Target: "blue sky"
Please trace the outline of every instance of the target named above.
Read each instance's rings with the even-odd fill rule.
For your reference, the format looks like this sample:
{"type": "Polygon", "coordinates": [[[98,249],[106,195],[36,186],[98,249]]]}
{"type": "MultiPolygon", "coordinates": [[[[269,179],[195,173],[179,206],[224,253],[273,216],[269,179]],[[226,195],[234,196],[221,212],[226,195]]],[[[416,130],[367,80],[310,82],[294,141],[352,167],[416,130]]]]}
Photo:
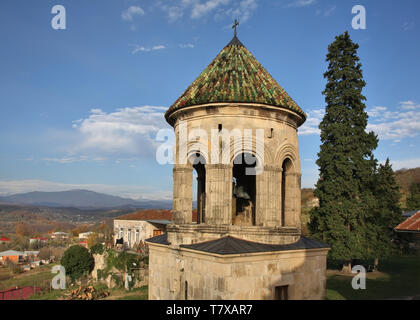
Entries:
{"type": "Polygon", "coordinates": [[[325,85],[322,75],[327,67],[325,60],[328,44],[347,29],[353,40],[360,44],[359,54],[367,84],[364,91],[369,119],[369,128],[379,134],[380,142],[375,155],[381,162],[389,156],[395,169],[420,166],[420,94],[418,77],[420,73],[420,2],[416,0],[395,1],[379,0],[360,1],[296,0],[137,0],[62,0],[58,1],[2,0],[0,4],[0,34],[2,41],[0,56],[0,195],[38,190],[45,191],[81,188],[134,198],[169,199],[172,193],[172,165],[159,166],[155,159],[155,134],[161,128],[169,128],[163,118],[163,113],[232,38],[232,21],[239,18],[238,37],[308,115],[307,123],[299,130],[300,153],[302,168],[302,186],[313,187],[318,174],[315,162],[320,143],[317,127],[325,107],[322,91],[325,85]],[[367,13],[365,30],[352,30],[352,7],[359,4],[364,5],[367,13]],[[62,4],[66,10],[66,30],[54,30],[51,25],[53,5],[62,4]]]}

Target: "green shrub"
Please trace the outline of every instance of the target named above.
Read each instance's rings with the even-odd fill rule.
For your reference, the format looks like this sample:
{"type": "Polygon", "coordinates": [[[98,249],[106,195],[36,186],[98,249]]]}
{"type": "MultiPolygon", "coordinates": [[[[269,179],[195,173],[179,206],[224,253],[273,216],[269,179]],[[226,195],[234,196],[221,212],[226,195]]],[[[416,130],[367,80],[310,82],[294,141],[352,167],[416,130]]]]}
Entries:
{"type": "Polygon", "coordinates": [[[65,251],[63,256],[61,260],[61,265],[65,266],[66,275],[70,276],[72,281],[79,279],[83,275],[87,273],[91,272],[94,266],[94,260],[89,250],[83,247],[78,245],[74,245],[69,248],[65,251]]]}
{"type": "Polygon", "coordinates": [[[91,253],[94,254],[103,254],[104,250],[104,246],[100,243],[97,243],[93,245],[90,249],[91,253]]]}

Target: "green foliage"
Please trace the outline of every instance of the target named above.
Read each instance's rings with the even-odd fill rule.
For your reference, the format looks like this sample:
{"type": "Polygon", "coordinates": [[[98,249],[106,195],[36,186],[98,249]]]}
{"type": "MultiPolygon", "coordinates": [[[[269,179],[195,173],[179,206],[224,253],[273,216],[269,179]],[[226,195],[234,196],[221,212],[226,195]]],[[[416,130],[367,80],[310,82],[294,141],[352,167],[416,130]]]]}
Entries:
{"type": "Polygon", "coordinates": [[[413,183],[410,187],[410,194],[407,198],[407,203],[406,201],[407,209],[408,210],[420,210],[420,193],[419,186],[417,183],[413,183]]]}
{"type": "Polygon", "coordinates": [[[109,270],[113,268],[114,267],[118,270],[123,271],[130,270],[133,268],[138,268],[140,264],[142,258],[137,255],[124,252],[118,253],[112,250],[108,250],[107,269],[109,270]]]}
{"type": "Polygon", "coordinates": [[[319,207],[312,208],[309,228],[312,236],[331,245],[330,258],[350,261],[353,258],[366,258],[373,257],[375,253],[369,243],[370,239],[374,238],[378,231],[371,218],[376,204],[372,188],[376,163],[372,151],[377,147],[378,139],[373,132],[366,132],[368,116],[363,101],[367,99],[362,94],[362,90],[365,85],[362,74],[361,64],[357,55],[358,44],[353,43],[348,33],[336,37],[334,42],[328,48],[327,60],[329,64],[328,69],[323,75],[327,80],[326,88],[323,92],[327,105],[324,117],[319,127],[321,131],[320,137],[322,142],[317,162],[320,174],[314,194],[319,200],[319,207]]]}
{"type": "Polygon", "coordinates": [[[138,272],[131,272],[135,269],[139,269],[140,263],[145,261],[145,257],[125,252],[118,253],[113,250],[106,250],[107,259],[106,268],[102,270],[98,270],[98,279],[106,279],[110,275],[115,282],[117,286],[123,286],[124,284],[121,276],[112,272],[114,268],[121,272],[129,272],[133,276],[132,280],[129,284],[130,288],[133,286],[135,281],[138,276],[138,272]]]}
{"type": "Polygon", "coordinates": [[[84,274],[91,272],[94,266],[94,260],[89,250],[83,247],[78,245],[74,245],[65,251],[60,263],[64,266],[66,271],[66,275],[70,276],[71,280],[73,281],[80,278],[84,274]]]}
{"type": "Polygon", "coordinates": [[[114,281],[115,281],[116,287],[122,287],[124,285],[123,281],[122,276],[116,274],[112,274],[111,276],[114,281]]]}
{"type": "Polygon", "coordinates": [[[376,235],[370,239],[370,244],[377,258],[384,258],[396,254],[398,249],[396,245],[398,241],[398,237],[393,229],[402,221],[402,211],[399,204],[401,196],[398,184],[396,183],[394,171],[393,171],[388,159],[387,158],[385,165],[380,165],[376,173],[373,188],[376,201],[376,208],[372,217],[372,224],[374,224],[377,230],[376,235]]]}
{"type": "Polygon", "coordinates": [[[91,253],[94,254],[103,254],[104,252],[104,247],[101,243],[97,243],[93,245],[90,249],[91,253]]]}

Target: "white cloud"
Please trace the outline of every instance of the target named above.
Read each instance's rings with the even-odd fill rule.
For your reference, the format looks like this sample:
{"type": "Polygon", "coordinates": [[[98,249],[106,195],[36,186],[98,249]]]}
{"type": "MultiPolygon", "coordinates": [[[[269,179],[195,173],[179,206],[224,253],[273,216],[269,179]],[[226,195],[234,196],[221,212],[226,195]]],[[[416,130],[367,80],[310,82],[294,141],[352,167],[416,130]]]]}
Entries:
{"type": "Polygon", "coordinates": [[[304,135],[319,134],[320,132],[319,128],[318,127],[324,115],[325,111],[324,109],[314,109],[316,110],[311,110],[307,112],[307,119],[303,125],[299,128],[299,135],[304,135]]]}
{"type": "MultiPolygon", "coordinates": [[[[415,158],[411,159],[395,160],[390,159],[390,161],[392,165],[393,170],[405,169],[414,168],[420,167],[420,158],[415,158]]],[[[381,163],[385,164],[385,160],[383,161],[381,161],[381,163]]]]}
{"type": "Polygon", "coordinates": [[[135,47],[132,51],[132,52],[130,53],[135,54],[139,52],[148,52],[153,51],[166,49],[166,46],[162,45],[157,45],[150,47],[141,46],[136,44],[129,45],[135,47]]]}
{"type": "Polygon", "coordinates": [[[420,104],[416,104],[415,102],[411,101],[402,101],[404,102],[400,102],[402,109],[407,110],[413,110],[420,109],[420,104]]]}
{"type": "Polygon", "coordinates": [[[123,20],[128,21],[132,21],[135,15],[136,16],[143,16],[145,13],[143,9],[141,7],[137,6],[131,6],[122,12],[121,16],[123,20]]]}
{"type": "Polygon", "coordinates": [[[78,189],[90,190],[93,191],[138,200],[172,200],[172,191],[156,190],[146,186],[124,185],[91,184],[71,184],[40,180],[12,180],[6,181],[4,180],[0,182],[0,195],[4,196],[21,193],[36,191],[52,192],[55,191],[64,191],[78,189]]]}
{"type": "Polygon", "coordinates": [[[205,15],[222,5],[224,5],[228,4],[231,0],[208,0],[203,3],[199,2],[193,4],[191,12],[191,18],[196,19],[200,18],[205,15]]]}
{"type": "Polygon", "coordinates": [[[412,22],[405,22],[402,27],[402,28],[404,31],[408,31],[414,29],[415,25],[415,23],[411,21],[412,22]]]}
{"type": "Polygon", "coordinates": [[[387,107],[375,107],[368,110],[369,117],[371,117],[367,127],[369,131],[371,130],[378,134],[380,139],[385,140],[393,140],[397,143],[407,137],[414,137],[420,134],[420,104],[417,104],[412,101],[400,102],[400,109],[396,111],[389,111],[387,107]]]}
{"type": "Polygon", "coordinates": [[[147,156],[154,155],[158,143],[154,140],[155,136],[159,129],[165,128],[169,128],[165,121],[163,113],[168,109],[166,107],[148,106],[142,106],[140,107],[134,107],[120,108],[113,112],[107,113],[99,109],[93,109],[89,117],[82,119],[73,122],[73,127],[77,132],[77,142],[68,151],[72,154],[77,154],[94,155],[97,157],[108,154],[126,154],[147,156]]]}
{"type": "MultiPolygon", "coordinates": [[[[409,137],[414,137],[420,134],[420,105],[412,101],[400,102],[400,108],[396,111],[390,111],[386,106],[377,106],[367,109],[369,120],[367,127],[367,131],[373,131],[378,135],[380,140],[392,140],[397,143],[403,139],[409,137]]],[[[318,128],[319,124],[322,120],[324,113],[324,109],[316,109],[307,112],[307,120],[299,129],[299,134],[304,135],[319,134],[320,132],[318,128]]]]}
{"type": "Polygon", "coordinates": [[[179,47],[182,48],[194,48],[195,46],[196,45],[189,43],[185,43],[187,44],[179,44],[179,47]]]}
{"type": "Polygon", "coordinates": [[[164,1],[158,1],[156,5],[168,15],[169,22],[173,22],[178,20],[188,14],[191,19],[201,19],[214,13],[214,18],[220,19],[221,18],[238,18],[243,23],[248,20],[252,13],[257,7],[258,0],[204,0],[206,1],[198,0],[177,0],[171,2],[171,5],[164,1]]]}
{"type": "Polygon", "coordinates": [[[286,5],[286,7],[304,7],[309,6],[315,3],[317,1],[315,0],[295,0],[286,5]]]}
{"type": "Polygon", "coordinates": [[[81,162],[104,161],[108,159],[104,157],[98,157],[86,156],[83,155],[79,156],[68,156],[64,157],[44,158],[40,159],[48,162],[52,162],[64,164],[79,162],[81,162]]]}
{"type": "Polygon", "coordinates": [[[250,17],[257,7],[257,1],[255,0],[244,0],[242,1],[241,1],[235,6],[227,10],[226,10],[225,14],[229,16],[233,19],[238,18],[240,23],[245,23],[250,17]]]}
{"type": "Polygon", "coordinates": [[[336,6],[330,6],[324,11],[323,15],[326,17],[332,16],[335,12],[336,8],[336,6]]]}
{"type": "Polygon", "coordinates": [[[368,116],[374,118],[374,117],[378,117],[383,114],[383,113],[387,111],[387,108],[382,106],[377,106],[367,110],[368,116]]]}

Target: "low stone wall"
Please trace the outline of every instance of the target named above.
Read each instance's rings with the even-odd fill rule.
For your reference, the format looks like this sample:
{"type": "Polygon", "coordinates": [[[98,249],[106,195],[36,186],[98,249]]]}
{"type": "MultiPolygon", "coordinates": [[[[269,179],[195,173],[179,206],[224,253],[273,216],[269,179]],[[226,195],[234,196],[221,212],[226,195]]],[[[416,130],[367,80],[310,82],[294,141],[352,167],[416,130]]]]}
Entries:
{"type": "Polygon", "coordinates": [[[233,255],[219,255],[200,252],[178,247],[153,244],[149,244],[150,248],[150,256],[149,299],[191,299],[206,300],[253,299],[258,300],[275,298],[275,288],[281,286],[288,286],[288,299],[323,299],[325,295],[326,273],[326,256],[329,249],[313,249],[233,255]]]}
{"type": "Polygon", "coordinates": [[[190,224],[178,225],[172,224],[167,227],[168,241],[172,244],[188,244],[214,240],[228,235],[234,237],[246,240],[269,244],[287,244],[294,243],[300,239],[300,229],[291,227],[270,227],[248,226],[220,225],[221,226],[202,224],[190,224]]]}

